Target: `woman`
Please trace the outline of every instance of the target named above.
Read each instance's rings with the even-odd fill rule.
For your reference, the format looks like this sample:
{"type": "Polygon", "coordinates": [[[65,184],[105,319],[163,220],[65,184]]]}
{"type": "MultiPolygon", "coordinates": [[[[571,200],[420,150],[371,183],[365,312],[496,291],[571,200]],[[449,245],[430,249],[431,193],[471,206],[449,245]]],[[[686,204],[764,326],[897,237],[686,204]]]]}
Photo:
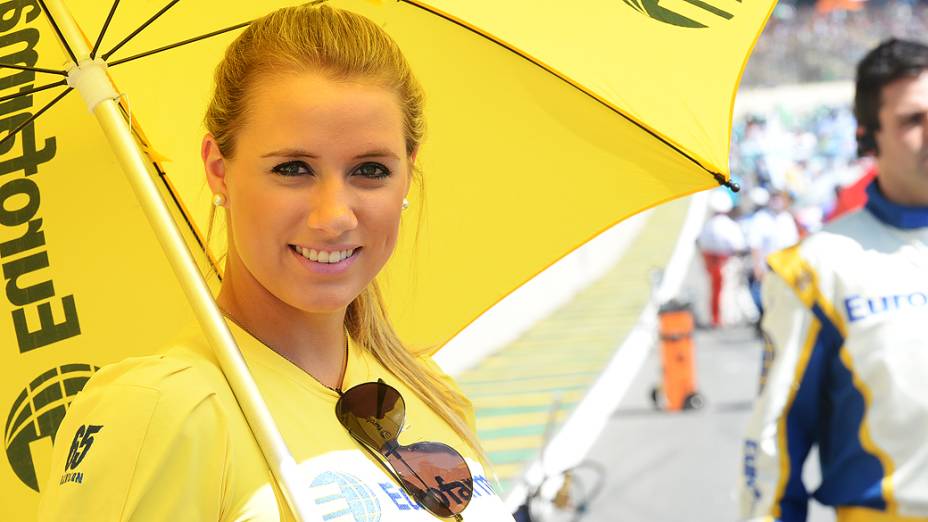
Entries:
{"type": "MultiPolygon", "coordinates": [[[[453,514],[466,504],[465,520],[511,520],[486,478],[470,403],[429,358],[411,356],[391,329],[374,279],[393,252],[423,130],[422,92],[395,43],[375,24],[360,16],[325,6],[284,8],[254,22],[230,47],[216,72],[216,90],[207,112],[202,157],[215,205],[226,210],[229,248],[218,302],[305,480],[305,493],[329,520],[428,520],[453,514]],[[349,396],[356,385],[375,386],[378,394],[395,389],[405,402],[405,425],[399,445],[433,440],[448,444],[466,457],[470,478],[423,496],[407,480],[435,460],[427,443],[401,448],[389,433],[365,446],[363,428],[350,422],[380,407],[349,396]]],[[[59,431],[50,478],[40,505],[40,520],[277,520],[287,512],[275,483],[204,338],[194,327],[162,356],[131,359],[100,370],[77,397],[59,431]]]]}

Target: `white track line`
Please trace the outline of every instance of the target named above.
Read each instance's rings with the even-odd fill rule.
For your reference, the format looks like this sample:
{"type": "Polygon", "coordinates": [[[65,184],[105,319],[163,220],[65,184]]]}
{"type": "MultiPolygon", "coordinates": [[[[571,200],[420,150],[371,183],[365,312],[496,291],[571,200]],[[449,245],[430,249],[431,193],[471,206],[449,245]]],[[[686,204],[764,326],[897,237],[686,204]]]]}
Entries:
{"type": "Polygon", "coordinates": [[[688,212],[670,260],[665,268],[659,288],[642,312],[636,325],[624,340],[603,372],[543,451],[545,461],[536,460],[527,469],[520,484],[516,485],[505,500],[512,512],[524,501],[528,492],[526,484],[538,484],[547,476],[556,474],[580,463],[590,450],[641,369],[656,339],[658,303],[664,303],[679,294],[691,261],[695,253],[695,241],[705,219],[707,192],[701,192],[691,197],[688,212]]]}

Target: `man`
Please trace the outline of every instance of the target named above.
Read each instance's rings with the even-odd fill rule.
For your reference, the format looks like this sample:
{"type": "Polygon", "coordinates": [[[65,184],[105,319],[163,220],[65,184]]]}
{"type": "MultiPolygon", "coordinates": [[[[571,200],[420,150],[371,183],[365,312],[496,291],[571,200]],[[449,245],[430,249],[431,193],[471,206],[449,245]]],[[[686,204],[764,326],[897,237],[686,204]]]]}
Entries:
{"type": "Polygon", "coordinates": [[[914,42],[889,40],[870,52],[858,65],[855,107],[862,151],[876,155],[879,175],[869,187],[866,207],[832,223],[795,246],[767,258],[772,271],[763,284],[766,309],[764,328],[769,338],[761,390],[744,448],[744,475],[742,483],[742,514],[745,519],[788,522],[805,521],[810,497],[837,510],[838,521],[928,521],[928,47],[914,42]],[[810,494],[802,480],[803,465],[813,445],[818,447],[822,483],[810,494]]]}
{"type": "Polygon", "coordinates": [[[796,244],[799,240],[799,232],[794,219],[788,210],[789,198],[785,192],[777,191],[771,195],[765,188],[757,187],[752,190],[750,196],[756,209],[748,224],[747,241],[750,248],[752,269],[749,275],[748,282],[752,297],[759,312],[764,313],[760,288],[768,269],[765,259],[772,253],[796,244]]]}
{"type": "Polygon", "coordinates": [[[741,228],[729,215],[733,208],[732,200],[725,191],[717,189],[709,195],[709,207],[713,214],[705,223],[697,239],[697,243],[703,258],[710,284],[710,306],[711,324],[713,328],[721,327],[722,323],[721,297],[723,284],[723,269],[731,256],[742,253],[746,248],[745,241],[741,228]]]}

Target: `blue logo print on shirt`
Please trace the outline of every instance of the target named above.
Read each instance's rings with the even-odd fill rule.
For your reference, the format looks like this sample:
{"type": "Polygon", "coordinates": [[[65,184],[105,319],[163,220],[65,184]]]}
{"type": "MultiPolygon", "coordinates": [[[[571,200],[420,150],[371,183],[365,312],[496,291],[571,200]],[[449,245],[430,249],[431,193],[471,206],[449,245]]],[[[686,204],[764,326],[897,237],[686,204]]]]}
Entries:
{"type": "Polygon", "coordinates": [[[310,490],[314,492],[314,503],[321,507],[325,513],[323,520],[327,522],[331,521],[346,522],[379,522],[381,518],[381,506],[372,489],[353,476],[343,472],[327,471],[316,477],[310,485],[310,490]]]}
{"type": "Polygon", "coordinates": [[[855,322],[873,316],[909,308],[922,307],[928,305],[928,292],[913,292],[912,293],[870,297],[855,295],[848,296],[844,301],[845,308],[849,322],[855,322]]]}
{"type": "MultiPolygon", "coordinates": [[[[404,489],[390,482],[385,482],[378,484],[382,490],[392,502],[397,509],[401,511],[407,511],[411,510],[416,511],[422,509],[408,494],[404,489]]],[[[478,497],[489,495],[491,496],[496,494],[489,480],[484,475],[476,475],[473,480],[473,486],[472,499],[478,497]]]]}

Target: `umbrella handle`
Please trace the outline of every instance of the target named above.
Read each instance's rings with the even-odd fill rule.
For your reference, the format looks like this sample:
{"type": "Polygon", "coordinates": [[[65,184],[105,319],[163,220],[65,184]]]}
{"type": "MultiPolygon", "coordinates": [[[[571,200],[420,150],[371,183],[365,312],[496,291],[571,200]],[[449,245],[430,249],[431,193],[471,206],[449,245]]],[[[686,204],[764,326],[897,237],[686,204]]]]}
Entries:
{"type": "MultiPolygon", "coordinates": [[[[321,520],[321,516],[312,503],[299,494],[301,479],[298,466],[291,455],[263,399],[198,267],[148,170],[150,162],[145,157],[126,122],[116,101],[118,93],[105,71],[105,64],[90,61],[90,46],[76,22],[61,0],[45,0],[46,14],[54,21],[65,48],[71,50],[83,69],[95,67],[101,70],[92,73],[97,81],[86,82],[95,92],[82,94],[88,102],[95,101],[91,108],[126,174],[140,204],[155,233],[210,344],[250,427],[281,490],[290,511],[298,521],[305,522],[321,520]],[[100,96],[100,74],[105,75],[109,85],[110,95],[100,96]]],[[[81,89],[81,82],[74,82],[77,89],[81,89]]]]}

